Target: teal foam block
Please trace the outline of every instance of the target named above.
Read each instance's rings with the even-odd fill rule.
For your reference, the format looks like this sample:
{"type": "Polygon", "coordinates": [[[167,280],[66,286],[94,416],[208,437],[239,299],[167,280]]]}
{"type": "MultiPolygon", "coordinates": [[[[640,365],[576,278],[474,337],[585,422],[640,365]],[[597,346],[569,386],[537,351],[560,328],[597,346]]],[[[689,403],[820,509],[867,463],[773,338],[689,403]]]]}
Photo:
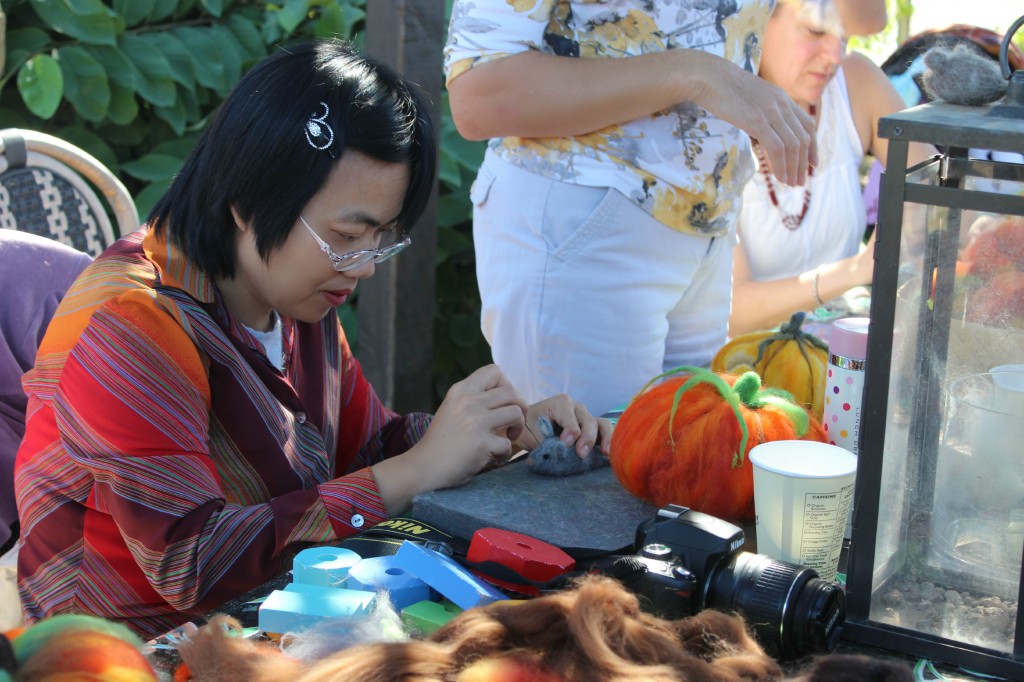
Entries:
{"type": "Polygon", "coordinates": [[[476,530],[488,527],[521,533],[564,549],[569,548],[616,551],[632,544],[639,524],[655,516],[657,508],[635,497],[621,486],[610,467],[593,470],[579,475],[560,477],[543,476],[533,473],[520,458],[507,465],[476,476],[463,485],[422,494],[414,498],[410,516],[462,539],[471,540],[476,530]]]}
{"type": "Polygon", "coordinates": [[[441,602],[421,601],[411,605],[401,610],[401,620],[406,627],[424,636],[430,635],[457,615],[463,611],[458,606],[447,600],[442,600],[441,602]]]}
{"type": "Polygon", "coordinates": [[[259,608],[258,626],[263,632],[280,634],[304,630],[326,620],[369,615],[377,599],[375,593],[337,588],[321,588],[333,590],[331,594],[278,590],[271,592],[259,608]]]}
{"type": "Polygon", "coordinates": [[[387,592],[394,609],[398,611],[413,604],[430,598],[431,592],[430,587],[422,580],[400,566],[396,565],[394,556],[382,556],[361,560],[350,569],[346,584],[348,589],[376,592],[383,590],[387,592]]]}
{"type": "Polygon", "coordinates": [[[474,575],[447,556],[413,542],[405,541],[394,556],[395,565],[415,575],[441,595],[464,610],[507,598],[498,590],[474,575]]]}
{"type": "Polygon", "coordinates": [[[293,582],[331,587],[344,587],[346,578],[351,567],[362,559],[358,554],[348,549],[333,547],[312,547],[303,550],[294,556],[293,563],[293,582]]]}

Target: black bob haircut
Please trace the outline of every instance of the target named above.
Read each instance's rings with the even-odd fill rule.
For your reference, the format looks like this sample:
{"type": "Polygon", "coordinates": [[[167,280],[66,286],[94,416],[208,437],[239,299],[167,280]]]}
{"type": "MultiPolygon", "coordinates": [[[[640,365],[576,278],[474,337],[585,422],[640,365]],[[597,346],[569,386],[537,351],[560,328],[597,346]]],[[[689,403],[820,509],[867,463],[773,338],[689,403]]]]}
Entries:
{"type": "Polygon", "coordinates": [[[166,191],[151,211],[148,221],[158,233],[166,230],[167,236],[200,269],[212,277],[234,277],[236,229],[231,207],[253,227],[258,252],[265,261],[287,238],[303,207],[324,185],[336,162],[350,149],[381,161],[409,165],[410,181],[397,223],[407,232],[423,212],[432,190],[436,171],[435,131],[422,94],[388,67],[364,55],[345,40],[321,39],[281,48],[251,68],[231,90],[166,191]],[[306,138],[308,123],[324,114],[324,104],[329,112],[323,120],[334,131],[332,144],[318,151],[306,138]]]}

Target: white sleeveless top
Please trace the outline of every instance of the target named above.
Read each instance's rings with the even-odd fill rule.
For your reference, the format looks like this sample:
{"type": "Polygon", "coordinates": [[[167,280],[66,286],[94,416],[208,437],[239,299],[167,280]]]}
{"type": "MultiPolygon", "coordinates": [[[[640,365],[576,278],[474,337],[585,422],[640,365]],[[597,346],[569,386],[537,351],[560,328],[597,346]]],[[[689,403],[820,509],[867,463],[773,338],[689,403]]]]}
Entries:
{"type": "MultiPolygon", "coordinates": [[[[818,162],[811,180],[811,195],[807,213],[798,229],[790,230],[783,225],[780,210],[772,204],[763,175],[759,170],[744,188],[742,208],[738,224],[739,240],[748,259],[754,280],[772,280],[792,277],[809,270],[856,254],[866,229],[866,210],[859,179],[859,166],[863,156],[862,144],[852,118],[844,74],[841,68],[823,91],[817,135],[818,162]]],[[[773,183],[781,211],[789,215],[800,215],[804,200],[804,188],[783,185],[773,177],[773,183]]]]}

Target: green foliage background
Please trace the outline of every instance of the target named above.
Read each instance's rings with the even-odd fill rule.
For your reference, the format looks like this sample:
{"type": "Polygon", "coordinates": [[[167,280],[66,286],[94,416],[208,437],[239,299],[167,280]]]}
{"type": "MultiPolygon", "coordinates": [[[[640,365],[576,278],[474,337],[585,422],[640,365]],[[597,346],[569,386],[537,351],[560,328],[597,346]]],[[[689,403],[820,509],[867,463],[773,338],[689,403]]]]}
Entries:
{"type": "MultiPolygon", "coordinates": [[[[0,82],[0,128],[21,127],[49,133],[85,149],[118,175],[132,194],[143,220],[178,169],[217,106],[246,69],[283,43],[306,37],[337,36],[364,43],[366,0],[117,0],[4,0],[0,3],[7,17],[6,62],[0,82]]],[[[451,385],[491,358],[479,330],[479,304],[473,265],[468,190],[483,155],[483,144],[465,142],[453,128],[445,99],[442,103],[439,219],[434,384],[437,403],[451,385]]],[[[348,305],[340,311],[354,346],[359,342],[355,311],[348,305]]]]}

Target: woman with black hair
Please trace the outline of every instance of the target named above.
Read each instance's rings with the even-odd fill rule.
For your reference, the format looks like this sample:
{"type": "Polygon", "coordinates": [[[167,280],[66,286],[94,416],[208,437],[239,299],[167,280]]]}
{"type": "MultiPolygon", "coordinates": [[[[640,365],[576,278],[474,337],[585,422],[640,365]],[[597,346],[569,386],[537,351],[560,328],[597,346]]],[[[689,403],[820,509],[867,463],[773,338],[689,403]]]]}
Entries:
{"type": "Polygon", "coordinates": [[[250,70],[231,92],[142,229],[121,239],[84,272],[63,300],[24,385],[30,401],[27,431],[16,463],[16,487],[24,542],[19,555],[19,589],[28,620],[64,612],[85,612],[125,622],[141,634],[152,637],[277,575],[298,543],[326,542],[355,533],[406,509],[415,494],[461,483],[490,463],[536,443],[525,424],[545,414],[558,422],[583,454],[599,439],[608,443],[611,428],[563,394],[529,407],[496,366],[484,367],[451,388],[433,420],[426,414],[395,415],[381,403],[351,354],[334,310],[383,262],[410,245],[406,232],[425,206],[435,174],[435,134],[419,93],[392,72],[339,41],[317,41],[280,50],[250,70]]]}

